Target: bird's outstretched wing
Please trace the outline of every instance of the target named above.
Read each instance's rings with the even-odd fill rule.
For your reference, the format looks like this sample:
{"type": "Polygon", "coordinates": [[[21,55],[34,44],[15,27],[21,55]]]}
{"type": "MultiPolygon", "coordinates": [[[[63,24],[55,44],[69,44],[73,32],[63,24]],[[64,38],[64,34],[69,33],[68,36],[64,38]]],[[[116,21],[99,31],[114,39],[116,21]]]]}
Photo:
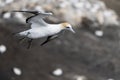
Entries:
{"type": "Polygon", "coordinates": [[[31,16],[26,19],[26,23],[31,23],[32,24],[31,27],[32,28],[40,26],[46,26],[48,24],[42,19],[49,16],[53,14],[51,13],[42,13],[38,11],[11,11],[14,12],[22,12],[31,13],[35,15],[31,16]]]}
{"type": "Polygon", "coordinates": [[[22,12],[31,13],[36,15],[40,13],[39,11],[20,11],[14,10],[11,12],[22,12]]]}

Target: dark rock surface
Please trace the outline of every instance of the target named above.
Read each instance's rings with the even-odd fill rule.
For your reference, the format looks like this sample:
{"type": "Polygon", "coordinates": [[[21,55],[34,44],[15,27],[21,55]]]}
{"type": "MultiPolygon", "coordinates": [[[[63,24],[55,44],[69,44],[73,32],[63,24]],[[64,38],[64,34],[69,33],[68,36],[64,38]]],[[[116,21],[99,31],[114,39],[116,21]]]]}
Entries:
{"type": "Polygon", "coordinates": [[[12,21],[3,20],[0,24],[0,44],[3,44],[7,46],[7,51],[3,54],[0,55],[0,80],[73,80],[74,76],[78,75],[82,75],[86,76],[88,80],[106,80],[110,78],[112,78],[116,80],[119,80],[120,76],[120,62],[119,64],[120,58],[120,54],[119,56],[120,48],[119,50],[120,44],[119,46],[120,38],[120,27],[115,26],[111,26],[105,27],[104,32],[104,36],[100,37],[95,36],[91,30],[84,27],[75,29],[77,34],[73,34],[69,32],[65,32],[60,38],[50,42],[41,48],[40,43],[45,39],[40,39],[36,40],[32,43],[32,47],[30,49],[26,49],[27,42],[24,42],[20,44],[17,37],[12,35],[12,33],[21,31],[22,30],[26,28],[25,25],[16,22],[11,20],[12,21]],[[62,68],[64,72],[62,76],[56,77],[50,73],[57,68],[62,68]],[[22,71],[22,75],[18,76],[14,74],[13,70],[13,67],[17,67],[21,69],[22,71]]]}
{"type": "MultiPolygon", "coordinates": [[[[18,39],[21,37],[13,36],[13,33],[19,32],[24,30],[27,29],[26,25],[20,23],[15,20],[1,20],[0,18],[0,45],[2,44],[6,46],[7,50],[4,54],[0,54],[0,80],[78,80],[73,78],[77,75],[81,75],[85,76],[88,80],[110,80],[108,79],[119,80],[120,78],[120,30],[120,26],[116,26],[112,25],[110,26],[106,26],[103,28],[104,34],[102,37],[97,37],[94,33],[95,29],[84,26],[80,28],[80,27],[75,29],[76,33],[77,34],[73,34],[69,32],[65,32],[61,37],[55,40],[50,42],[41,48],[40,44],[45,40],[43,39],[34,40],[30,49],[26,49],[27,45],[27,41],[24,42],[20,44],[18,39]],[[57,68],[61,68],[63,71],[63,75],[57,77],[52,74],[52,72],[57,68]],[[22,75],[18,76],[13,72],[13,67],[17,67],[21,69],[22,73],[22,75]]],[[[102,1],[106,2],[107,6],[117,11],[118,14],[120,14],[119,8],[120,4],[119,6],[120,1],[118,0],[104,0],[102,1]]]]}

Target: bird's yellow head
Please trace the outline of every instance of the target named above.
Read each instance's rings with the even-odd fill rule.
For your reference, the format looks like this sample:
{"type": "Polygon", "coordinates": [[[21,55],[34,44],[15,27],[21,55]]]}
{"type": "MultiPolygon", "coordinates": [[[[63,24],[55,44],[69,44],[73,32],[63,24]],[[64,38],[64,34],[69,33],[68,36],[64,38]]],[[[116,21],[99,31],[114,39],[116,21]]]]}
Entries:
{"type": "Polygon", "coordinates": [[[65,22],[66,23],[61,23],[62,29],[69,30],[73,32],[74,34],[75,32],[72,27],[69,23],[65,22]]]}

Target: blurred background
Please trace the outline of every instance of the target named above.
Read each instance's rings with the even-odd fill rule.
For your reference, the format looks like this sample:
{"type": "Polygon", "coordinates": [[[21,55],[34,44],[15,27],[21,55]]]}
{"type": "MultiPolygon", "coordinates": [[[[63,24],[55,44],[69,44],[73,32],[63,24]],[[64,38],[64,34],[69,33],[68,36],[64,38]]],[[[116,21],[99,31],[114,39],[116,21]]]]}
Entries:
{"type": "Polygon", "coordinates": [[[120,14],[119,6],[120,8],[120,0],[0,0],[0,80],[119,80],[120,78],[120,22],[119,18],[120,14]],[[10,12],[14,10],[36,10],[42,12],[52,12],[54,15],[44,19],[47,21],[45,22],[52,23],[58,23],[66,21],[70,23],[73,27],[77,34],[72,34],[71,32],[67,31],[61,36],[57,39],[50,42],[42,47],[40,45],[46,38],[34,40],[30,49],[26,48],[28,44],[26,41],[19,43],[20,37],[14,36],[13,37],[13,33],[19,32],[30,28],[25,22],[25,19],[32,14],[21,13],[15,12],[10,12]]]}

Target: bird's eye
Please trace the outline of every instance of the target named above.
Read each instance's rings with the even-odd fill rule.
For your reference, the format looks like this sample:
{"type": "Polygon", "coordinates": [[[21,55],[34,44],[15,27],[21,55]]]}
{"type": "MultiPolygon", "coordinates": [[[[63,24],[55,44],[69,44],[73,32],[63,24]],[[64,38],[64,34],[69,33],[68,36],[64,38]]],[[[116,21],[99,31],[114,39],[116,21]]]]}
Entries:
{"type": "Polygon", "coordinates": [[[65,27],[68,28],[70,27],[65,27]]]}

